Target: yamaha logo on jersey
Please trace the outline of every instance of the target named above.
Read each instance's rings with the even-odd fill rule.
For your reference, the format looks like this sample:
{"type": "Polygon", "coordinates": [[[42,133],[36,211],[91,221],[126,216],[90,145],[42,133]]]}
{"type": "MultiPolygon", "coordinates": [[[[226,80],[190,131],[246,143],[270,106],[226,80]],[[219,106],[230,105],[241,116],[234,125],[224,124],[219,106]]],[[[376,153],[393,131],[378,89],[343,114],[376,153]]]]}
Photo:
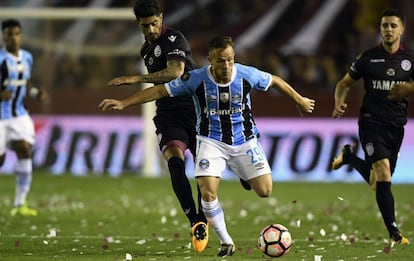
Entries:
{"type": "Polygon", "coordinates": [[[200,169],[205,169],[209,168],[209,161],[206,159],[202,159],[199,161],[199,165],[200,169]]]}
{"type": "Polygon", "coordinates": [[[388,76],[395,76],[395,70],[393,68],[389,68],[386,73],[388,76]]]}
{"type": "Polygon", "coordinates": [[[229,93],[220,93],[220,101],[224,103],[229,101],[229,93]]]}
{"type": "Polygon", "coordinates": [[[405,71],[410,71],[412,66],[411,62],[409,60],[405,59],[406,60],[401,61],[401,68],[405,71]]]}
{"type": "Polygon", "coordinates": [[[154,53],[155,57],[159,57],[161,55],[162,51],[160,46],[158,44],[154,49],[154,53]]]}

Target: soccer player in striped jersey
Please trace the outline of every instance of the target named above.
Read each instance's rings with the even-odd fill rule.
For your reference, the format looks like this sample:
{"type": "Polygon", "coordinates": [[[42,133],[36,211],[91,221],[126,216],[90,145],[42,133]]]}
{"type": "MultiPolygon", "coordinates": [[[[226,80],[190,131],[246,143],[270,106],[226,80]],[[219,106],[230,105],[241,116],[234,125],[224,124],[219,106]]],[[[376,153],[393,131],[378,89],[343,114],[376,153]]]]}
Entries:
{"type": "Polygon", "coordinates": [[[192,95],[194,99],[198,118],[197,131],[197,147],[195,165],[195,176],[200,187],[203,211],[209,223],[219,237],[221,247],[216,256],[223,257],[232,255],[235,251],[235,245],[226,228],[224,213],[218,199],[218,189],[221,176],[227,165],[241,179],[248,181],[254,191],[261,197],[269,197],[272,190],[272,182],[271,169],[264,152],[258,140],[259,133],[252,116],[251,109],[250,90],[255,89],[261,91],[267,91],[271,86],[290,98],[296,103],[301,112],[311,113],[314,109],[315,101],[302,96],[286,82],[279,77],[250,66],[235,63],[235,53],[233,41],[230,36],[217,36],[209,43],[208,58],[210,65],[187,72],[182,76],[165,84],[161,84],[136,93],[123,100],[105,99],[98,105],[103,110],[121,110],[126,107],[151,101],[170,96],[192,95]]]}
{"type": "Polygon", "coordinates": [[[4,47],[0,50],[0,167],[4,163],[6,155],[6,149],[9,148],[15,152],[18,160],[15,168],[16,180],[16,186],[14,203],[14,207],[11,211],[12,216],[20,215],[25,216],[37,216],[37,211],[27,206],[26,198],[31,186],[32,178],[32,146],[35,140],[35,135],[34,124],[24,104],[24,100],[27,94],[33,97],[46,98],[46,93],[36,88],[31,86],[30,79],[33,66],[33,58],[30,52],[21,49],[22,37],[22,27],[18,20],[11,19],[2,21],[2,34],[4,43],[4,47]]]}

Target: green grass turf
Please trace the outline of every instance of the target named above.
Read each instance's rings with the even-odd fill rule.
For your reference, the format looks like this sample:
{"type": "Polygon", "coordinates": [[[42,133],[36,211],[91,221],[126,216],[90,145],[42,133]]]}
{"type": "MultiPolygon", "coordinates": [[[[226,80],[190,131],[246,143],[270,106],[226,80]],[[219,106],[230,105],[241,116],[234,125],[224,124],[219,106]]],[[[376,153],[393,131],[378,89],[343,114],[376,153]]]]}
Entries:
{"type": "MultiPolygon", "coordinates": [[[[0,175],[0,260],[125,260],[127,252],[132,255],[132,260],[218,260],[215,256],[219,244],[215,233],[210,229],[210,239],[208,248],[203,253],[194,253],[190,245],[190,230],[189,225],[172,191],[169,178],[144,178],[133,175],[125,175],[119,179],[103,176],[74,177],[69,175],[54,176],[43,173],[35,173],[29,203],[39,211],[39,216],[30,218],[10,217],[9,213],[11,208],[14,191],[14,176],[0,175]],[[56,230],[56,237],[53,236],[52,230],[56,230]]],[[[292,250],[281,260],[314,260],[314,255],[321,255],[323,260],[413,260],[413,245],[393,247],[389,253],[384,252],[387,238],[387,234],[378,212],[373,191],[366,184],[322,183],[275,183],[272,197],[263,199],[256,196],[254,192],[244,191],[237,181],[223,181],[220,186],[219,197],[225,212],[228,229],[236,243],[237,251],[235,255],[221,260],[271,260],[256,249],[257,235],[263,227],[271,223],[281,223],[289,228],[295,241],[292,250]]],[[[402,230],[409,239],[414,240],[414,225],[413,218],[414,200],[412,196],[414,185],[393,185],[393,191],[396,201],[397,215],[402,230]]]]}

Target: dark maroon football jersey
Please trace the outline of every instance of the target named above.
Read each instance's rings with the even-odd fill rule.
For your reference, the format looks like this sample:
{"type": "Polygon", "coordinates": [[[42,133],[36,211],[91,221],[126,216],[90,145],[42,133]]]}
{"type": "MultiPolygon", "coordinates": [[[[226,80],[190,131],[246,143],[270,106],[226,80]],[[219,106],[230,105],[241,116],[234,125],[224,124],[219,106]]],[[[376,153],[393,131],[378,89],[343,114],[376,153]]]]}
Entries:
{"type": "Polygon", "coordinates": [[[387,98],[389,92],[394,84],[398,83],[411,82],[414,78],[414,70],[413,66],[414,60],[414,53],[410,50],[406,49],[401,46],[397,52],[392,54],[389,53],[380,45],[371,49],[364,51],[352,64],[350,68],[349,75],[354,79],[358,79],[363,78],[365,91],[365,95],[363,101],[360,111],[360,119],[384,125],[392,125],[396,127],[402,127],[407,121],[407,114],[408,98],[403,98],[395,100],[391,100],[387,98]]]}

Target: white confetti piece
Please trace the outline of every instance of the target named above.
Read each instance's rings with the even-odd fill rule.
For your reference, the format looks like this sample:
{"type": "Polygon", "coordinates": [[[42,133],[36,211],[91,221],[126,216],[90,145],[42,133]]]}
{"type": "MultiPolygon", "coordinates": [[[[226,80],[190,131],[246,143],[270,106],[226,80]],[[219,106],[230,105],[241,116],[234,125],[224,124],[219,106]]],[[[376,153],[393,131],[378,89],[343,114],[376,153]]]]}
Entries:
{"type": "Polygon", "coordinates": [[[114,242],[114,241],[113,237],[108,237],[104,240],[106,240],[106,242],[110,243],[114,242]]]}
{"type": "Polygon", "coordinates": [[[344,200],[342,197],[338,196],[337,197],[338,199],[342,201],[344,200]]]}
{"type": "Polygon", "coordinates": [[[240,212],[240,216],[242,217],[246,217],[247,215],[247,211],[245,209],[241,209],[240,212]]]}
{"type": "Polygon", "coordinates": [[[145,244],[146,242],[146,240],[144,239],[140,239],[142,240],[138,240],[136,243],[136,244],[141,245],[145,244]]]}
{"type": "Polygon", "coordinates": [[[44,240],[43,239],[43,244],[48,245],[48,241],[44,240]]]}
{"type": "Polygon", "coordinates": [[[132,260],[132,255],[128,253],[126,253],[125,261],[126,260],[128,261],[132,260]]]}
{"type": "Polygon", "coordinates": [[[161,223],[164,224],[167,222],[167,217],[166,216],[162,216],[161,219],[161,223]]]}
{"type": "Polygon", "coordinates": [[[57,232],[55,231],[57,230],[53,228],[49,230],[49,235],[48,233],[47,237],[50,238],[56,237],[57,232]]]}
{"type": "Polygon", "coordinates": [[[173,209],[171,209],[169,214],[170,214],[171,217],[175,217],[177,215],[177,211],[174,207],[173,209]]]}
{"type": "Polygon", "coordinates": [[[340,237],[342,240],[346,241],[347,239],[347,237],[343,232],[340,237]]]}
{"type": "Polygon", "coordinates": [[[311,213],[307,213],[307,217],[306,215],[307,219],[308,220],[310,221],[314,219],[314,215],[311,213]]]}
{"type": "Polygon", "coordinates": [[[321,261],[322,260],[322,256],[320,255],[314,255],[314,261],[321,261]]]}
{"type": "Polygon", "coordinates": [[[326,231],[324,229],[320,229],[319,233],[320,231],[320,235],[325,236],[326,235],[326,231]]]}
{"type": "Polygon", "coordinates": [[[296,222],[296,226],[299,227],[300,227],[301,223],[301,220],[297,220],[296,222]]]}

